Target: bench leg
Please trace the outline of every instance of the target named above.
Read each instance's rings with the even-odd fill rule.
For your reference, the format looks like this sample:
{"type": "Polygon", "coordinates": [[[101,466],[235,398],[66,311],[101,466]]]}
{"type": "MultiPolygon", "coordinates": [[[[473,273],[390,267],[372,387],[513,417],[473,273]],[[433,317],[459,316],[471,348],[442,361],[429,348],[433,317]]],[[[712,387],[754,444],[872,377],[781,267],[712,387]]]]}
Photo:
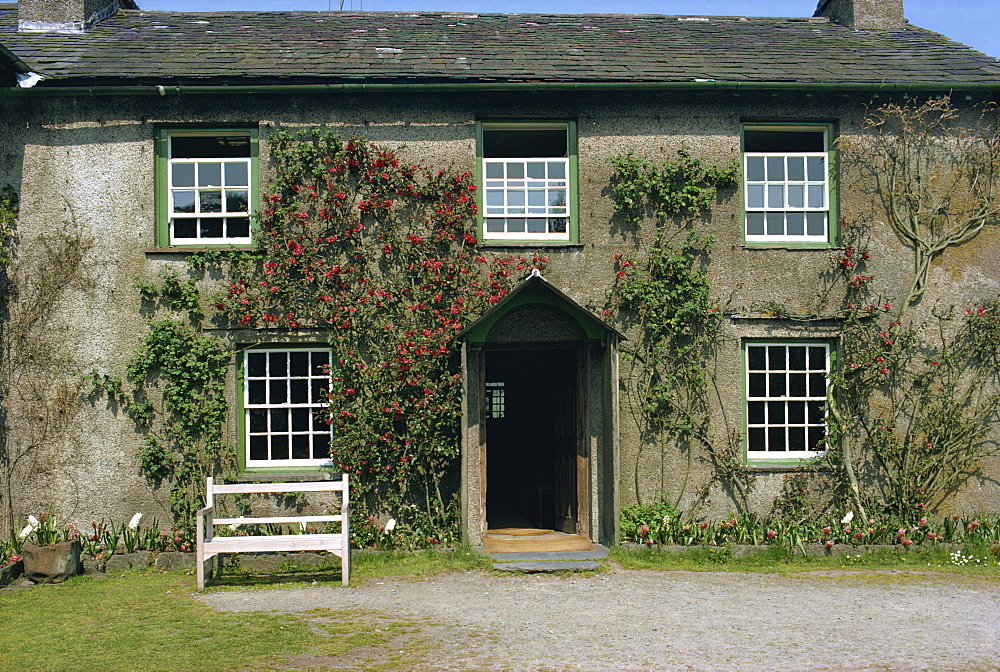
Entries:
{"type": "Polygon", "coordinates": [[[342,587],[350,587],[351,556],[351,551],[349,546],[346,548],[342,549],[342,587]]]}

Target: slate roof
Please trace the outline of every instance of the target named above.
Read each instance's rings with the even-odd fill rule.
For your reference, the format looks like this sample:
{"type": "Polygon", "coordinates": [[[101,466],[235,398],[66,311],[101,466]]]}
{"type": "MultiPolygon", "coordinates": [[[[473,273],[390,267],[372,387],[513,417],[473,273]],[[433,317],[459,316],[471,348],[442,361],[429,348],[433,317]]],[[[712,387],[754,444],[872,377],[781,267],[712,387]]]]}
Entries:
{"type": "Polygon", "coordinates": [[[636,15],[471,14],[362,12],[223,12],[189,13],[124,10],[80,35],[18,33],[16,4],[0,4],[0,41],[35,71],[49,76],[38,87],[126,84],[183,85],[240,83],[275,84],[367,82],[401,83],[464,82],[693,82],[700,79],[721,82],[877,83],[918,84],[1000,83],[1000,61],[929,31],[911,26],[895,31],[856,31],[820,18],[693,17],[636,15]]]}

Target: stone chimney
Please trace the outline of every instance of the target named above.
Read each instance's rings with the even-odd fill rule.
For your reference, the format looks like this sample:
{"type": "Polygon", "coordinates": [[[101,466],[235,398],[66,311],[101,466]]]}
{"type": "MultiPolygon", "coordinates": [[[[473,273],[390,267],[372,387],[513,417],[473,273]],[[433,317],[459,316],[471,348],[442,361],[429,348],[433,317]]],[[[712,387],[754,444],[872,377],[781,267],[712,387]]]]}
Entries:
{"type": "Polygon", "coordinates": [[[850,28],[862,30],[898,30],[904,28],[906,24],[903,12],[903,0],[820,0],[814,16],[821,17],[828,17],[833,21],[850,28]]]}
{"type": "Polygon", "coordinates": [[[18,30],[29,32],[81,33],[106,18],[113,15],[120,9],[139,9],[133,0],[18,0],[18,30]]]}

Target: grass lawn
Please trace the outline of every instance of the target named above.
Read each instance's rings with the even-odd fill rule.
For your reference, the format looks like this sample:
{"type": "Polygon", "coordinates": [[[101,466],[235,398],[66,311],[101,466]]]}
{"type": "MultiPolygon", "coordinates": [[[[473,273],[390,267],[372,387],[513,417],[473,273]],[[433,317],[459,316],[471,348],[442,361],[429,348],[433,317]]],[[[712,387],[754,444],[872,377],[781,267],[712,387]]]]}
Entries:
{"type": "MultiPolygon", "coordinates": [[[[292,614],[217,612],[194,600],[195,584],[193,573],[174,572],[160,573],[148,570],[102,577],[75,577],[60,585],[42,585],[18,592],[0,591],[0,670],[214,670],[283,668],[290,660],[322,667],[323,658],[346,655],[388,642],[398,637],[419,632],[421,622],[374,613],[321,610],[292,614]]],[[[359,584],[368,578],[401,575],[423,575],[439,572],[488,567],[479,555],[459,551],[452,555],[436,553],[355,555],[351,579],[359,584]]],[[[270,576],[250,576],[240,573],[223,574],[209,589],[296,587],[314,584],[339,586],[339,559],[333,558],[329,568],[292,568],[270,576]]],[[[392,657],[359,657],[359,668],[368,659],[368,669],[407,669],[418,665],[429,654],[415,635],[394,644],[392,657]]]]}

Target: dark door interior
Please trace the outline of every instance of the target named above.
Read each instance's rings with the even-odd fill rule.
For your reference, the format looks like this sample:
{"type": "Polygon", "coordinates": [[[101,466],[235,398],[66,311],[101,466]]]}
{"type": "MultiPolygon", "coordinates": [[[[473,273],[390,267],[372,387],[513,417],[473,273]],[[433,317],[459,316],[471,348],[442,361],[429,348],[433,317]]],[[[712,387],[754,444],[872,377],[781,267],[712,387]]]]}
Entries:
{"type": "Polygon", "coordinates": [[[556,529],[575,534],[577,509],[576,471],[577,411],[577,352],[565,349],[532,349],[488,352],[486,358],[486,383],[485,396],[487,457],[486,512],[488,528],[493,529],[510,527],[556,529]]]}

